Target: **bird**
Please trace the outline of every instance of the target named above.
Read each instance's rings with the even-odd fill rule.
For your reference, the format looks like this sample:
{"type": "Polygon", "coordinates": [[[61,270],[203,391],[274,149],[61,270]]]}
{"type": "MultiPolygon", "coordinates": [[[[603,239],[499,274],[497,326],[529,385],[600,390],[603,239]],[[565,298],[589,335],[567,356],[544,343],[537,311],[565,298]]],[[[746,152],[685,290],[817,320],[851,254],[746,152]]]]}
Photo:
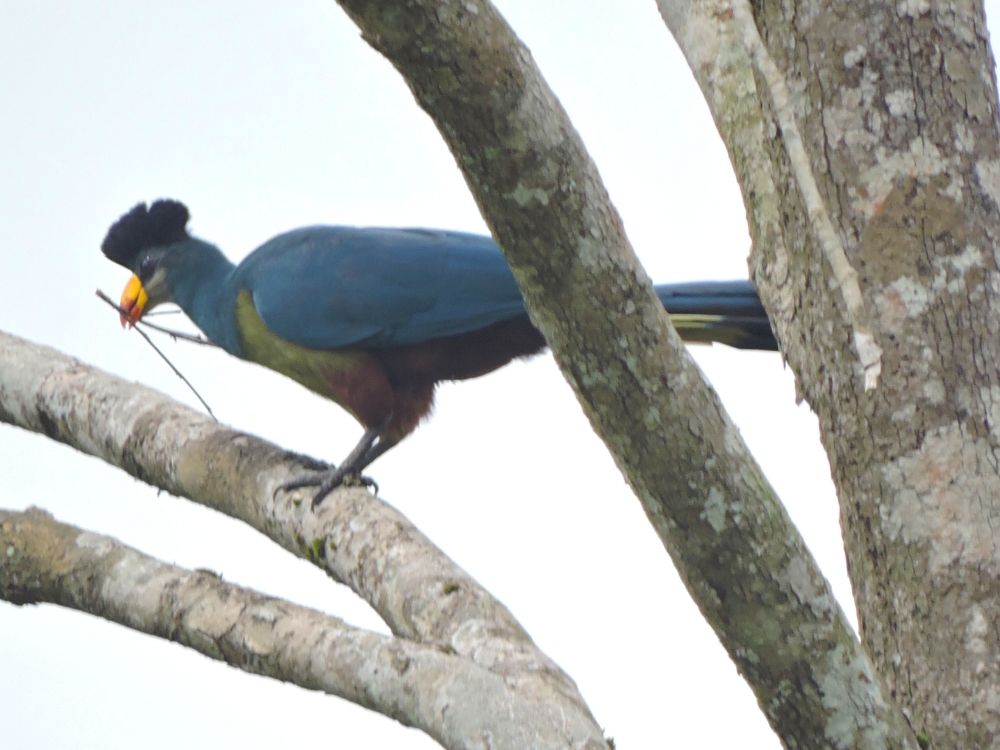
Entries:
{"type": "MultiPolygon", "coordinates": [[[[372,485],[360,472],[411,433],[432,410],[436,384],[483,376],[516,359],[531,357],[547,348],[543,335],[532,325],[513,275],[496,242],[491,237],[448,230],[309,226],[278,234],[234,265],[216,246],[188,232],[189,208],[174,199],[137,204],[110,227],[101,245],[104,256],[132,272],[120,299],[121,325],[132,326],[157,305],[176,303],[209,340],[234,356],[275,370],[346,409],[365,429],[358,443],[341,464],[290,480],[275,491],[315,488],[312,509],[346,479],[372,485]]],[[[745,349],[778,350],[770,324],[756,291],[747,280],[656,285],[655,289],[682,338],[691,342],[718,342],[745,349]]]]}

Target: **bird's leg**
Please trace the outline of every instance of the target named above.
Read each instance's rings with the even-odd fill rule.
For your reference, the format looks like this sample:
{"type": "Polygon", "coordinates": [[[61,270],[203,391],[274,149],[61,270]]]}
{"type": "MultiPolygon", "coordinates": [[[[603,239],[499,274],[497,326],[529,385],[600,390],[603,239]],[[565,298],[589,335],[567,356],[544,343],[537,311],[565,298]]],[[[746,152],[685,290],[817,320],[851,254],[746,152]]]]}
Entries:
{"type": "Polygon", "coordinates": [[[375,483],[361,476],[360,471],[392,446],[397,441],[382,441],[380,437],[387,427],[391,416],[378,425],[367,428],[355,447],[339,466],[288,481],[279,486],[276,491],[288,491],[306,487],[319,487],[313,499],[311,508],[315,509],[329,493],[342,484],[348,476],[358,476],[366,485],[375,483]]]}
{"type": "Polygon", "coordinates": [[[398,444],[399,439],[386,439],[384,434],[379,436],[378,441],[370,446],[363,456],[358,460],[357,467],[357,472],[362,470],[391,448],[398,444]]]}

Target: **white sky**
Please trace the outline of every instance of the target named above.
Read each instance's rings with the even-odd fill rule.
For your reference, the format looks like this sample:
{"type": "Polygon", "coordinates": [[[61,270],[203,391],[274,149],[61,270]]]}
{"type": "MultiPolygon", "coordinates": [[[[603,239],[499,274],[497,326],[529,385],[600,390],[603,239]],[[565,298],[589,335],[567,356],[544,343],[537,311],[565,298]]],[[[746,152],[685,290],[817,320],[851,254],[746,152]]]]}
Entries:
{"type": "MultiPolygon", "coordinates": [[[[306,224],[399,225],[486,231],[449,152],[390,64],[370,49],[333,0],[124,2],[3,0],[0,14],[0,329],[61,349],[104,369],[155,387],[198,407],[183,385],[138,337],[121,332],[115,315],[92,296],[97,286],[116,297],[128,274],[102,257],[98,248],[107,226],[138,201],[173,196],[190,206],[193,230],[237,260],[275,233],[306,224]]],[[[435,419],[370,468],[385,497],[511,609],[538,644],[576,680],[592,711],[620,747],[779,747],[746,687],[684,590],[665,552],[549,356],[474,381],[440,388],[435,419]]],[[[529,48],[574,122],[601,171],[635,248],[656,282],[745,277],[749,243],[739,191],[706,107],[652,0],[501,0],[497,4],[529,48]]],[[[422,734],[343,701],[237,671],[170,643],[52,605],[18,608],[0,602],[0,746],[6,749],[69,747],[133,748],[321,746],[430,748],[436,745],[422,734]]],[[[348,590],[237,522],[164,494],[43,437],[0,425],[1,507],[42,506],[62,520],[107,534],[170,562],[220,571],[227,580],[327,611],[362,626],[386,630],[372,611],[348,590]]],[[[777,355],[701,346],[695,353],[853,618],[832,484],[813,415],[794,403],[793,381],[777,355]]],[[[199,347],[160,342],[223,421],[295,450],[339,462],[361,430],[343,411],[280,376],[199,347]]]]}

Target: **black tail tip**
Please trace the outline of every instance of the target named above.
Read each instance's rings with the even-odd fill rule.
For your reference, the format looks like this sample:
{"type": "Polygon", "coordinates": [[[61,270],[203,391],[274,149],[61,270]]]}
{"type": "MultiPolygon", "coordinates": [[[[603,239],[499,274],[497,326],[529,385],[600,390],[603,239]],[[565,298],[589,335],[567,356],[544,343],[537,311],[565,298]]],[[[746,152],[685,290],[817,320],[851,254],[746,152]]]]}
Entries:
{"type": "Polygon", "coordinates": [[[146,249],[169,245],[189,238],[186,228],[190,216],[187,207],[179,201],[167,199],[161,199],[153,202],[149,207],[144,203],[137,204],[110,227],[101,245],[101,250],[106,257],[128,269],[133,270],[137,256],[146,249]]]}

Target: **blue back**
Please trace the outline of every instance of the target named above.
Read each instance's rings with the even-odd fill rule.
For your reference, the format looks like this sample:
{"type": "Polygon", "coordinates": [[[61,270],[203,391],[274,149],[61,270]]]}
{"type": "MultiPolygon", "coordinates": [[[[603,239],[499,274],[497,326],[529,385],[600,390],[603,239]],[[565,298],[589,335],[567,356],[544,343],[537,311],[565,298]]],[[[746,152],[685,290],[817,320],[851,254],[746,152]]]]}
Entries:
{"type": "Polygon", "coordinates": [[[268,328],[285,339],[310,348],[331,349],[354,346],[384,348],[415,344],[436,338],[460,334],[526,314],[522,298],[507,263],[492,238],[464,233],[415,229],[379,229],[321,226],[298,229],[275,237],[250,254],[236,269],[233,280],[237,286],[251,291],[256,309],[268,328]]]}

